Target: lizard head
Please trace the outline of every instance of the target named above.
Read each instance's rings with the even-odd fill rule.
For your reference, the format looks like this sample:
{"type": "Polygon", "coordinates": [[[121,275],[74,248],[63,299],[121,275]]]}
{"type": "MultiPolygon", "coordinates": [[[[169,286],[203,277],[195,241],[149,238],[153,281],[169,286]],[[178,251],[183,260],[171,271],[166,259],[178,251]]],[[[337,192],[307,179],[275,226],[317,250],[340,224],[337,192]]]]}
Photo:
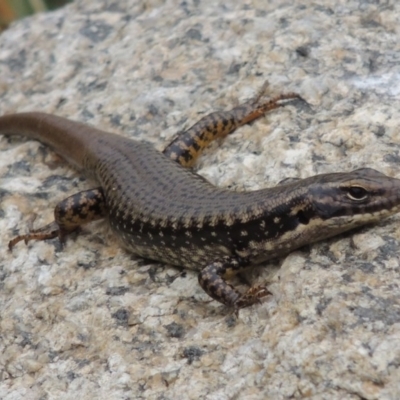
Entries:
{"type": "Polygon", "coordinates": [[[378,221],[388,216],[400,211],[400,179],[392,178],[371,168],[363,168],[347,173],[339,173],[319,175],[310,180],[308,197],[314,219],[321,221],[331,231],[332,235],[366,224],[378,221]]]}

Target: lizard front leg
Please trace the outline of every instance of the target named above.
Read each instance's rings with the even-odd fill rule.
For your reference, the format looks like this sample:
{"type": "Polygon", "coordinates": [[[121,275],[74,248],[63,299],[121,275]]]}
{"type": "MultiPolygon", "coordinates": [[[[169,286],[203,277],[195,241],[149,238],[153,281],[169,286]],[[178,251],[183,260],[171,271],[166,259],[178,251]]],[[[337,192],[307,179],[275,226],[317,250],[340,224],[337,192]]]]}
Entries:
{"type": "Polygon", "coordinates": [[[239,127],[249,123],[263,116],[268,112],[272,110],[286,105],[288,100],[298,99],[303,100],[297,93],[288,93],[279,95],[270,99],[262,99],[268,87],[268,83],[266,81],[256,96],[248,102],[239,105],[230,110],[211,113],[205,116],[187,130],[181,133],[164,149],[163,153],[168,157],[185,167],[192,167],[205,148],[213,141],[219,138],[223,138],[232,133],[239,127]]]}
{"type": "Polygon", "coordinates": [[[240,309],[259,303],[260,299],[270,294],[272,294],[263,286],[253,286],[248,291],[243,294],[237,290],[225,280],[225,276],[240,273],[249,266],[249,263],[245,260],[238,257],[225,257],[220,260],[216,260],[201,270],[198,276],[199,283],[205,292],[214,299],[229,307],[233,307],[236,313],[240,309]]]}

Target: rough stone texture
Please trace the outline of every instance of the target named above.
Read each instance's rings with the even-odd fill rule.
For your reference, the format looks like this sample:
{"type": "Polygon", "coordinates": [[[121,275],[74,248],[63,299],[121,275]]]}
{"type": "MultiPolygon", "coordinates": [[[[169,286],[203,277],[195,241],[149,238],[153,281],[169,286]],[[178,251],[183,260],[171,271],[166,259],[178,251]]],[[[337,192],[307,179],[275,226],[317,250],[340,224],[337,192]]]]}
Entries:
{"type": "MultiPolygon", "coordinates": [[[[330,399],[396,399],[400,397],[400,316],[399,217],[298,251],[278,263],[264,265],[248,275],[253,282],[269,283],[274,295],[259,306],[241,311],[238,320],[215,302],[208,303],[192,271],[181,275],[177,269],[140,260],[123,252],[104,222],[89,226],[63,249],[56,241],[20,245],[10,254],[6,243],[19,230],[24,230],[31,214],[36,212],[38,226],[52,219],[52,206],[66,195],[93,185],[37,142],[0,137],[0,398],[7,400],[22,399],[284,399],[295,398],[330,399]]],[[[66,8],[20,21],[0,35],[0,113],[39,110],[65,116],[138,139],[152,141],[160,150],[178,131],[188,127],[209,111],[228,108],[252,96],[266,79],[270,81],[272,94],[297,90],[309,103],[311,107],[292,106],[278,110],[227,139],[218,149],[216,145],[201,159],[198,171],[216,184],[249,190],[272,185],[289,176],[305,177],[318,173],[373,167],[391,176],[400,176],[400,70],[400,5],[394,2],[316,0],[312,3],[285,1],[198,1],[78,0],[66,8]]]]}

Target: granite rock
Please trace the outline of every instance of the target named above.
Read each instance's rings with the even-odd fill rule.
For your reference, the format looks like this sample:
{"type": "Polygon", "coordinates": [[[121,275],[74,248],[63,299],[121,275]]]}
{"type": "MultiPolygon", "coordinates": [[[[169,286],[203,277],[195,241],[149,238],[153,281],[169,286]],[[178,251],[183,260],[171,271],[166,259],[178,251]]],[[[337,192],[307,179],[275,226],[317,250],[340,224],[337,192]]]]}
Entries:
{"type": "MultiPolygon", "coordinates": [[[[222,305],[209,301],[197,283],[196,273],[142,260],[123,252],[104,221],[85,227],[80,235],[70,238],[63,250],[56,240],[17,246],[12,253],[7,250],[8,240],[25,227],[34,212],[37,226],[51,221],[53,204],[70,194],[96,185],[61,161],[53,152],[36,142],[0,136],[0,399],[216,399],[395,399],[400,397],[400,314],[399,217],[296,251],[280,262],[266,263],[247,274],[251,283],[268,283],[273,295],[259,305],[241,311],[237,319],[222,305]]],[[[222,143],[212,145],[199,162],[196,170],[216,185],[243,191],[272,186],[287,177],[304,177],[321,173],[371,167],[392,176],[400,176],[400,51],[399,47],[400,5],[394,2],[348,1],[218,1],[77,0],[65,8],[18,21],[0,35],[0,114],[33,110],[54,113],[140,140],[148,140],[161,150],[176,133],[187,128],[208,112],[230,108],[254,95],[267,79],[271,95],[294,91],[307,100],[309,106],[296,104],[274,111],[250,126],[245,126],[222,143]]]]}

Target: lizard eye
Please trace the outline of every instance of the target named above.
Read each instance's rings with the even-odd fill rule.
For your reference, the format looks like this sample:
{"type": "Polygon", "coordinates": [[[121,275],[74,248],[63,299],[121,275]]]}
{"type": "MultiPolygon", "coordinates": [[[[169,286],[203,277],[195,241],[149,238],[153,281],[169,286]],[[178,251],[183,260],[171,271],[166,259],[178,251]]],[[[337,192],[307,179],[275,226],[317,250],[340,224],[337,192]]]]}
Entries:
{"type": "Polygon", "coordinates": [[[367,190],[362,187],[358,186],[351,186],[347,191],[347,195],[351,200],[360,201],[367,199],[368,195],[368,194],[367,190]]]}

